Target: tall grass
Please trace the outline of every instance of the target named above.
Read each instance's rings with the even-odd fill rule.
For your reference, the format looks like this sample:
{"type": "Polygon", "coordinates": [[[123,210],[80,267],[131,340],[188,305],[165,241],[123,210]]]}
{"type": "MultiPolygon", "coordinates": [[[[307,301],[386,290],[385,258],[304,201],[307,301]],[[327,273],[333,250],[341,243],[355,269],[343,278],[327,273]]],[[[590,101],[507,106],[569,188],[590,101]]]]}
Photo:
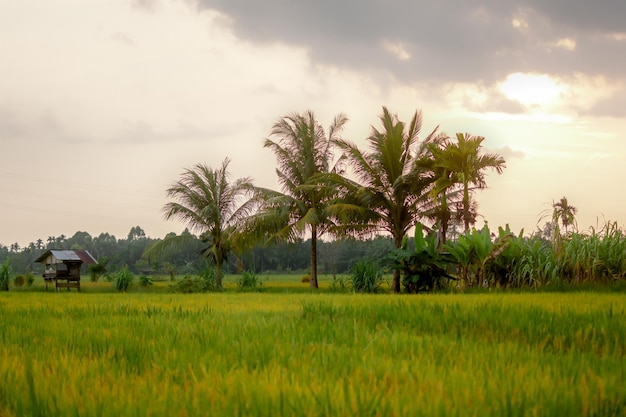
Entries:
{"type": "Polygon", "coordinates": [[[533,287],[550,286],[566,284],[613,284],[626,280],[626,233],[614,223],[608,223],[598,231],[592,228],[588,233],[574,233],[559,239],[558,245],[536,236],[529,237],[513,236],[508,229],[499,229],[497,238],[493,239],[487,226],[481,230],[461,236],[458,241],[449,245],[450,252],[458,259],[460,270],[469,275],[466,281],[471,284],[489,287],[493,286],[514,287],[533,287]]]}
{"type": "Polygon", "coordinates": [[[626,411],[626,315],[624,294],[546,294],[446,295],[382,297],[338,294],[298,294],[216,293],[183,295],[171,294],[83,294],[2,293],[0,305],[0,415],[94,415],[103,416],[136,415],[166,416],[173,415],[348,416],[361,415],[380,416],[601,415],[623,415],[626,411]]]}

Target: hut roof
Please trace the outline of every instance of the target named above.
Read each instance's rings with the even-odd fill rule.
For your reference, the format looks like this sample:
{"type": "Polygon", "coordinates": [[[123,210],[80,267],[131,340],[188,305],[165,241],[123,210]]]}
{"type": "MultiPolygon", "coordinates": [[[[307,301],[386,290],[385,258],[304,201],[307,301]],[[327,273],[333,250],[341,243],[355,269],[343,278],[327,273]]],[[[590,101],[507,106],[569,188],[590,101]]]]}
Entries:
{"type": "Polygon", "coordinates": [[[97,263],[94,257],[86,250],[63,250],[49,249],[36,259],[36,262],[51,264],[57,263],[74,262],[79,262],[89,264],[93,264],[97,263]]]}

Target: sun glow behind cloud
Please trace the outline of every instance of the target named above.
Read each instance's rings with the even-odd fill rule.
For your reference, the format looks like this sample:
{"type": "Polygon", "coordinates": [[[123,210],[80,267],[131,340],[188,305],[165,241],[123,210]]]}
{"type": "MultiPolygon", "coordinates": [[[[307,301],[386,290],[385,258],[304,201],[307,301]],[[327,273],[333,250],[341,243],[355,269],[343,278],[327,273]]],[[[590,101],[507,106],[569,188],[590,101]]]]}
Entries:
{"type": "Polygon", "coordinates": [[[519,102],[528,107],[549,105],[557,101],[561,95],[567,92],[567,86],[561,84],[550,76],[546,75],[518,73],[513,73],[508,76],[504,82],[500,83],[499,90],[508,98],[519,102]]]}

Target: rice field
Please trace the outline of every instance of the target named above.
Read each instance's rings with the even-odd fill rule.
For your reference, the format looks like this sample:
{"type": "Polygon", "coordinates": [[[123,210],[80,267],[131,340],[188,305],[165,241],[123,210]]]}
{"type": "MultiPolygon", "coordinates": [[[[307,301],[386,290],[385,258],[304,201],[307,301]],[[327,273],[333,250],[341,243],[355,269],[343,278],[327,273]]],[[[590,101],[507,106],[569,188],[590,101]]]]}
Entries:
{"type": "Polygon", "coordinates": [[[622,293],[512,293],[403,296],[291,292],[240,293],[236,292],[182,295],[158,291],[116,294],[103,287],[111,283],[86,283],[83,293],[16,291],[0,294],[0,416],[310,416],[626,416],[626,296],[622,293]]]}

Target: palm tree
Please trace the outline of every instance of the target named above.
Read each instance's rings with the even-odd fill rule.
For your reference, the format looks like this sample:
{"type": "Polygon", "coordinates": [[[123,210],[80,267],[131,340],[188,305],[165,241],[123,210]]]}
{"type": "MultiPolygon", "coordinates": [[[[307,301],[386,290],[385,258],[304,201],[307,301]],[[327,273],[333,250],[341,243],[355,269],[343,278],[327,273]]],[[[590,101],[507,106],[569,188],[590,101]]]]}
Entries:
{"type": "MultiPolygon", "coordinates": [[[[223,162],[221,167],[215,170],[203,164],[197,164],[193,168],[185,170],[180,179],[168,188],[167,195],[175,200],[166,204],[163,209],[165,219],[177,218],[187,224],[189,229],[199,233],[201,238],[209,246],[201,253],[214,263],[216,270],[216,283],[218,287],[222,288],[223,264],[229,254],[241,248],[243,223],[250,214],[254,206],[253,199],[246,198],[247,194],[253,187],[250,178],[240,178],[231,183],[228,168],[230,161],[227,157],[223,162]]],[[[172,236],[161,241],[147,251],[147,255],[153,255],[165,249],[171,245],[180,244],[190,239],[196,239],[193,235],[182,234],[178,236],[172,236]]]]}
{"type": "Polygon", "coordinates": [[[328,130],[328,137],[311,110],[301,114],[294,113],[283,117],[274,124],[270,135],[278,140],[266,139],[264,145],[275,153],[278,165],[276,171],[282,192],[263,189],[257,189],[262,200],[260,211],[252,219],[251,224],[261,233],[266,233],[266,240],[293,240],[304,235],[308,231],[311,237],[311,279],[310,284],[311,288],[318,288],[317,269],[317,239],[334,227],[333,215],[328,209],[334,192],[318,183],[317,178],[320,174],[341,173],[339,161],[333,166],[334,157],[332,151],[333,141],[338,140],[341,131],[348,119],[343,113],[336,116],[328,130]]]}
{"type": "Polygon", "coordinates": [[[485,137],[456,133],[456,142],[447,142],[442,150],[435,155],[436,159],[435,165],[444,173],[445,184],[455,183],[461,185],[463,190],[462,207],[462,215],[466,233],[475,221],[475,217],[472,213],[470,194],[470,186],[481,189],[486,187],[485,176],[485,169],[494,168],[499,175],[505,167],[505,160],[499,155],[494,153],[482,154],[481,149],[485,137]]]}
{"type": "Polygon", "coordinates": [[[553,209],[553,221],[556,227],[555,228],[558,232],[558,227],[559,219],[565,230],[566,237],[568,233],[568,226],[576,225],[575,216],[577,212],[577,208],[573,206],[570,206],[566,197],[562,197],[557,203],[552,203],[553,209]]]}
{"type": "Polygon", "coordinates": [[[563,242],[559,226],[559,219],[565,230],[565,236],[567,239],[568,233],[568,226],[576,225],[575,215],[577,212],[577,208],[569,205],[569,203],[566,197],[562,197],[558,202],[552,204],[553,210],[552,216],[553,230],[553,244],[557,255],[561,256],[561,250],[563,246],[563,242]]]}
{"type": "MultiPolygon", "coordinates": [[[[421,113],[416,112],[408,125],[399,120],[397,116],[391,114],[387,108],[383,106],[383,113],[380,117],[383,127],[380,131],[373,127],[371,135],[368,137],[369,151],[362,151],[353,143],[343,140],[336,141],[353,170],[356,177],[356,182],[344,178],[340,183],[351,203],[361,211],[361,224],[357,226],[364,232],[382,230],[391,234],[396,248],[400,248],[405,235],[425,213],[425,208],[430,202],[429,192],[434,179],[428,169],[416,162],[429,154],[429,146],[443,142],[445,136],[437,133],[437,127],[421,143],[418,138],[422,122],[421,113]]],[[[392,289],[395,293],[400,291],[400,271],[394,271],[392,289]]]]}

